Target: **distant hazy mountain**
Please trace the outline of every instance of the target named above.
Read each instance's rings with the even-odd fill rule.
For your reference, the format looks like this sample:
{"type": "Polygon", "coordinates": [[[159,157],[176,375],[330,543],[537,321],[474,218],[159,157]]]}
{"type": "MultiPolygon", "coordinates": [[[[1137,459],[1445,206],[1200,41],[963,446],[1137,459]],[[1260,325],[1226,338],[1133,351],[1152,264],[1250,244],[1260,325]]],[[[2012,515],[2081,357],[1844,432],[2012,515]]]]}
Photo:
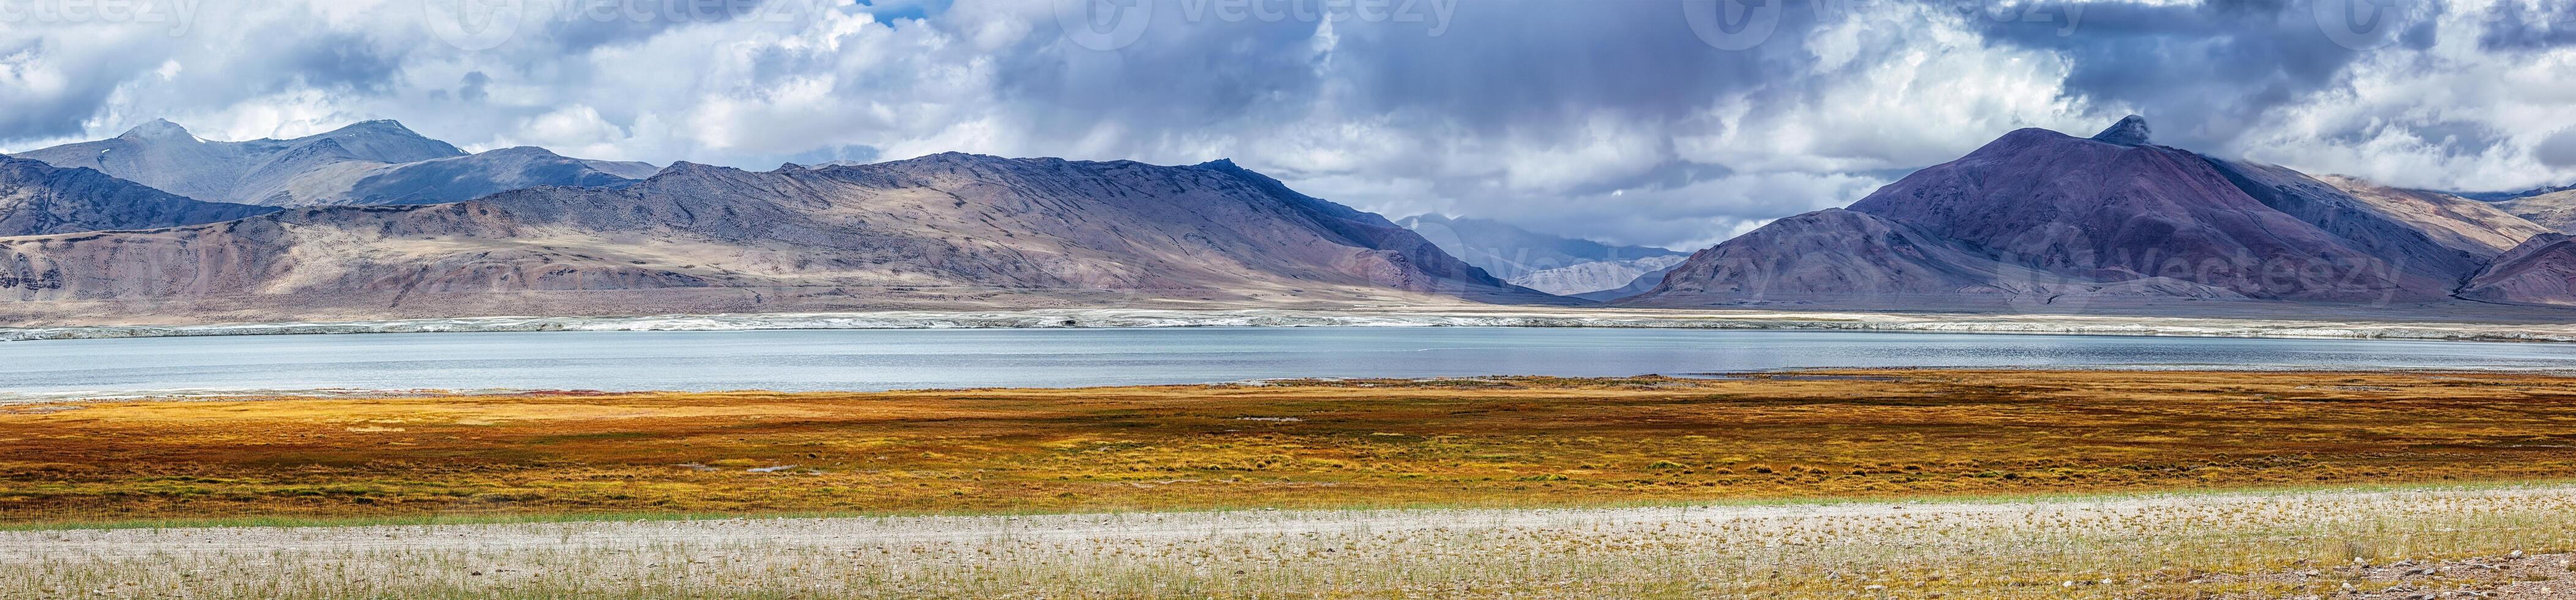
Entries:
{"type": "Polygon", "coordinates": [[[2566,191],[2576,190],[2576,185],[2546,186],[2515,192],[2456,192],[2451,195],[2473,200],[2489,202],[2496,202],[2566,191]]]}
{"type": "Polygon", "coordinates": [[[2493,205],[2498,209],[2526,219],[2557,232],[2566,233],[2576,233],[2576,190],[2560,190],[2520,196],[2497,202],[2493,205]]]}
{"type": "Polygon", "coordinates": [[[1605,291],[1625,288],[1649,273],[1661,273],[1685,260],[1687,255],[1676,253],[1632,260],[1591,262],[1527,273],[1509,280],[1513,284],[1554,294],[1581,297],[1605,291]]]}
{"type": "Polygon", "coordinates": [[[1222,161],[1192,167],[944,154],[883,164],[756,172],[683,163],[623,189],[545,187],[506,192],[469,202],[428,206],[314,208],[224,223],[150,232],[0,239],[0,315],[17,322],[199,321],[515,314],[573,315],[783,311],[866,308],[1108,306],[1143,302],[1166,306],[1431,301],[1434,295],[1503,301],[1550,301],[1552,297],[1504,283],[1381,217],[1300,194],[1269,178],[1222,161]],[[35,273],[55,273],[48,287],[8,286],[35,273]]]}
{"type": "Polygon", "coordinates": [[[862,166],[870,163],[852,160],[835,160],[825,162],[810,164],[785,163],[781,168],[818,169],[843,166],[862,166]]]}
{"type": "Polygon", "coordinates": [[[1463,260],[1483,268],[1498,277],[1511,278],[1538,271],[1600,261],[1622,261],[1686,254],[1664,248],[1610,245],[1590,240],[1568,238],[1538,233],[1493,220],[1474,218],[1455,218],[1437,214],[1426,214],[1402,218],[1397,224],[1417,232],[1463,260]]]}
{"type": "Polygon", "coordinates": [[[2089,140],[2035,128],[2015,131],[1956,161],[1918,171],[1848,207],[1786,218],[1695,255],[1654,289],[1623,303],[1666,306],[1787,302],[1912,309],[1988,308],[2015,303],[2046,305],[2072,299],[2101,297],[2349,303],[2445,301],[2489,261],[2543,229],[2485,204],[2449,195],[2384,188],[2345,178],[2316,178],[2275,166],[2215,159],[2151,143],[2146,122],[2131,116],[2089,140]]]}
{"type": "Polygon", "coordinates": [[[105,230],[149,229],[224,221],[273,212],[274,208],[194,201],[87,169],[61,169],[38,161],[0,157],[0,236],[40,235],[105,230]]]}
{"type": "Polygon", "coordinates": [[[355,204],[360,205],[425,204],[458,201],[509,190],[546,185],[613,188],[629,185],[659,170],[650,164],[570,159],[537,147],[513,147],[469,155],[390,165],[370,165],[314,172],[273,203],[283,205],[355,204]]]}
{"type": "Polygon", "coordinates": [[[1607,302],[1643,294],[1653,290],[1662,283],[1667,276],[1685,262],[1687,257],[1668,257],[1671,263],[1654,271],[1641,274],[1622,287],[1595,291],[1569,294],[1573,297],[1598,302],[1607,302]]]}
{"type": "Polygon", "coordinates": [[[460,201],[500,191],[540,185],[615,187],[628,184],[656,170],[649,164],[571,159],[536,148],[511,148],[470,155],[449,144],[421,136],[393,121],[367,121],[318,135],[286,140],[263,139],[240,142],[207,141],[168,121],[156,120],[111,139],[45,148],[17,155],[62,167],[88,168],[181,195],[204,200],[276,206],[363,204],[416,204],[460,201]]]}
{"type": "Polygon", "coordinates": [[[1516,284],[1562,295],[1616,288],[1633,281],[1635,275],[1669,266],[1653,259],[1686,256],[1686,253],[1655,247],[1615,245],[1543,234],[1491,220],[1427,214],[1403,218],[1396,223],[1423,235],[1453,255],[1516,284]],[[1606,262],[1618,264],[1589,267],[1583,265],[1606,262]]]}
{"type": "Polygon", "coordinates": [[[2496,208],[2561,233],[2576,232],[2576,184],[2560,186],[2546,186],[2515,192],[2465,192],[2448,194],[2456,197],[2490,203],[2496,208]]]}

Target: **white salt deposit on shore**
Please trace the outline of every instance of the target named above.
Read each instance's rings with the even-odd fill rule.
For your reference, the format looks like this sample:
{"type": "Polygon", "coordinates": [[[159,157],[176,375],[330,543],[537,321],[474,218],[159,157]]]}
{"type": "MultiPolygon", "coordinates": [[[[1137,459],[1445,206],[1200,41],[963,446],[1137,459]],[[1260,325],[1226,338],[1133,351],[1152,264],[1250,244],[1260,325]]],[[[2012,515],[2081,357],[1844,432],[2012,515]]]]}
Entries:
{"type": "Polygon", "coordinates": [[[854,313],[685,315],[622,317],[496,317],[308,323],[255,323],[211,325],[0,328],[0,341],[192,336],[386,333],[572,331],[710,331],[796,329],[1076,328],[1153,327],[1557,327],[1836,330],[1914,332],[2219,337],[2329,338],[2460,341],[2576,342],[2576,323],[2454,323],[2348,320],[2294,320],[2066,315],[1991,315],[1845,312],[1576,310],[1544,311],[1415,312],[1394,310],[1320,311],[1257,309],[1229,310],[1055,309],[987,312],[905,311],[854,313]]]}

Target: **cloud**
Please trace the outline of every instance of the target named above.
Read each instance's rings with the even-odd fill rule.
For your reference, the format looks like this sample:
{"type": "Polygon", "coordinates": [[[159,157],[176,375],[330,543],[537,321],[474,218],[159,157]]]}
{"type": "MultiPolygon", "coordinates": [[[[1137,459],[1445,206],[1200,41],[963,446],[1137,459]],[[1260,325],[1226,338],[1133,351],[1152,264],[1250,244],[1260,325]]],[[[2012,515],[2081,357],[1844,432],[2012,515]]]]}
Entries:
{"type": "Polygon", "coordinates": [[[2545,0],[2496,0],[2488,4],[2482,12],[2486,25],[2477,38],[2481,47],[2488,50],[2513,51],[2546,50],[2576,43],[2576,7],[2545,0]]]}
{"type": "Polygon", "coordinates": [[[1983,20],[1992,41],[2050,51],[2071,65],[2060,93],[2102,104],[2132,106],[2156,123],[2159,142],[2187,147],[2220,147],[2281,106],[2300,103],[2339,84],[2350,65],[2383,48],[2420,48],[2432,42],[2432,29],[2444,9],[2441,3],[2405,1],[2382,4],[2373,0],[2209,0],[2195,3],[2088,2],[2070,5],[2082,19],[2072,34],[2051,23],[1983,20]],[[2346,9],[2388,10],[2357,27],[2336,18],[2346,9]]]}
{"type": "Polygon", "coordinates": [[[2576,167],[2576,127],[2556,131],[2543,140],[2535,149],[2534,158],[2545,165],[2562,169],[2576,167]]]}
{"type": "Polygon", "coordinates": [[[97,19],[0,26],[0,149],[110,136],[150,118],[169,118],[216,139],[304,135],[362,119],[390,118],[472,150],[536,144],[579,157],[746,166],[900,158],[945,151],[1184,164],[1229,157],[1315,195],[1396,216],[1433,211],[1490,217],[1553,233],[1691,249],[1787,214],[1845,204],[1909,170],[1952,159],[2011,129],[2037,125],[2086,135],[2124,113],[2148,114],[2164,143],[2419,186],[2500,189],[2576,180],[2566,131],[2576,127],[2576,68],[2552,18],[2497,21],[2490,6],[2413,2],[2374,27],[2328,29],[2343,0],[2138,0],[1962,2],[1943,0],[1770,0],[1746,29],[1708,29],[1731,1],[1497,2],[1478,0],[1136,0],[1136,12],[1087,13],[1094,0],[512,0],[199,2],[187,26],[97,19]]]}

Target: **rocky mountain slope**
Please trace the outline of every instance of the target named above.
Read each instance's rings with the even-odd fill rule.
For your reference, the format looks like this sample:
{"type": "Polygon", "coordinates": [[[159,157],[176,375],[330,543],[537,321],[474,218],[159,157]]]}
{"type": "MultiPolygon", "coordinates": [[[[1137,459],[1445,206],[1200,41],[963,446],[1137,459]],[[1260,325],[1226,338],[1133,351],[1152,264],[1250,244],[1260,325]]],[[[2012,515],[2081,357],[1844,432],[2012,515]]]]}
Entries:
{"type": "Polygon", "coordinates": [[[1421,234],[1453,255],[1513,283],[1554,294],[1567,295],[1618,288],[1632,282],[1638,275],[1669,267],[1687,254],[1663,248],[1606,244],[1594,241],[1541,234],[1493,220],[1426,214],[1398,219],[1397,224],[1421,234]]]}
{"type": "Polygon", "coordinates": [[[264,139],[241,142],[207,141],[168,121],[155,120],[112,139],[63,145],[16,155],[67,168],[88,168],[176,194],[203,200],[274,206],[365,204],[419,204],[462,201],[490,193],[539,185],[620,187],[656,170],[649,164],[565,158],[537,148],[511,148],[470,155],[452,145],[422,136],[393,121],[366,121],[326,133],[287,140],[264,139]]]}
{"type": "Polygon", "coordinates": [[[2530,236],[2545,232],[2545,228],[2482,203],[2439,193],[2390,188],[2341,176],[2312,177],[2284,167],[2247,162],[2211,159],[2213,164],[2244,191],[2268,207],[2319,228],[2349,247],[2369,253],[2390,265],[2457,287],[2457,281],[2530,236]]]}
{"type": "Polygon", "coordinates": [[[0,156],[0,236],[42,235],[90,231],[148,229],[224,221],[273,212],[274,208],[196,201],[102,174],[93,170],[58,168],[41,162],[0,156]]]}
{"type": "Polygon", "coordinates": [[[2482,204],[2453,196],[2388,189],[2344,178],[2316,178],[2270,165],[2218,160],[2152,143],[2148,125],[2133,116],[2088,139],[2040,129],[2017,130],[1958,160],[1918,171],[1842,209],[1787,218],[1693,256],[1652,291],[1620,302],[1654,307],[1796,302],[1869,308],[1974,309],[2123,297],[2179,301],[2277,301],[2348,304],[2447,301],[2473,273],[2542,228],[2482,204]]]}
{"type": "Polygon", "coordinates": [[[2533,237],[2501,256],[2471,279],[2459,293],[2462,298],[2498,303],[2564,306],[2576,306],[2576,238],[2556,233],[2544,233],[2533,237]]]}
{"type": "Polygon", "coordinates": [[[2494,203],[2494,207],[2560,233],[2576,233],[2576,190],[2562,190],[2512,198],[2494,203]]]}
{"type": "Polygon", "coordinates": [[[893,163],[755,172],[683,163],[622,189],[546,187],[504,192],[469,202],[424,206],[307,208],[223,223],[161,230],[0,239],[0,316],[14,322],[224,321],[514,314],[570,315],[797,311],[834,309],[1341,303],[1423,303],[1458,298],[1501,301],[1559,301],[1492,277],[1381,217],[1296,193],[1276,181],[1225,162],[1179,167],[944,154],[893,163]]]}

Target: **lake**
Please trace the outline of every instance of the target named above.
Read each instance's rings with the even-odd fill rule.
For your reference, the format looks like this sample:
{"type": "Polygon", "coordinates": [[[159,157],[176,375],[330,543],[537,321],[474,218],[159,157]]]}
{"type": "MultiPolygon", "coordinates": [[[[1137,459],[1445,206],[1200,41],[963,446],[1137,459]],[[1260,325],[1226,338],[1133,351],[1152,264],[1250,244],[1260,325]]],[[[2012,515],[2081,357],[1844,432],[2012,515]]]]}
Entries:
{"type": "Polygon", "coordinates": [[[1214,327],[1206,328],[835,330],[463,333],[186,337],[0,342],[0,393],[53,395],[65,392],[112,394],[165,391],[330,389],[863,390],[975,387],[1048,387],[1198,383],[1293,377],[1431,377],[1491,375],[1618,376],[1649,374],[1677,375],[1824,367],[2045,367],[2333,369],[2444,369],[2576,372],[2576,345],[2452,342],[1722,330],[1437,327],[1214,327]]]}

